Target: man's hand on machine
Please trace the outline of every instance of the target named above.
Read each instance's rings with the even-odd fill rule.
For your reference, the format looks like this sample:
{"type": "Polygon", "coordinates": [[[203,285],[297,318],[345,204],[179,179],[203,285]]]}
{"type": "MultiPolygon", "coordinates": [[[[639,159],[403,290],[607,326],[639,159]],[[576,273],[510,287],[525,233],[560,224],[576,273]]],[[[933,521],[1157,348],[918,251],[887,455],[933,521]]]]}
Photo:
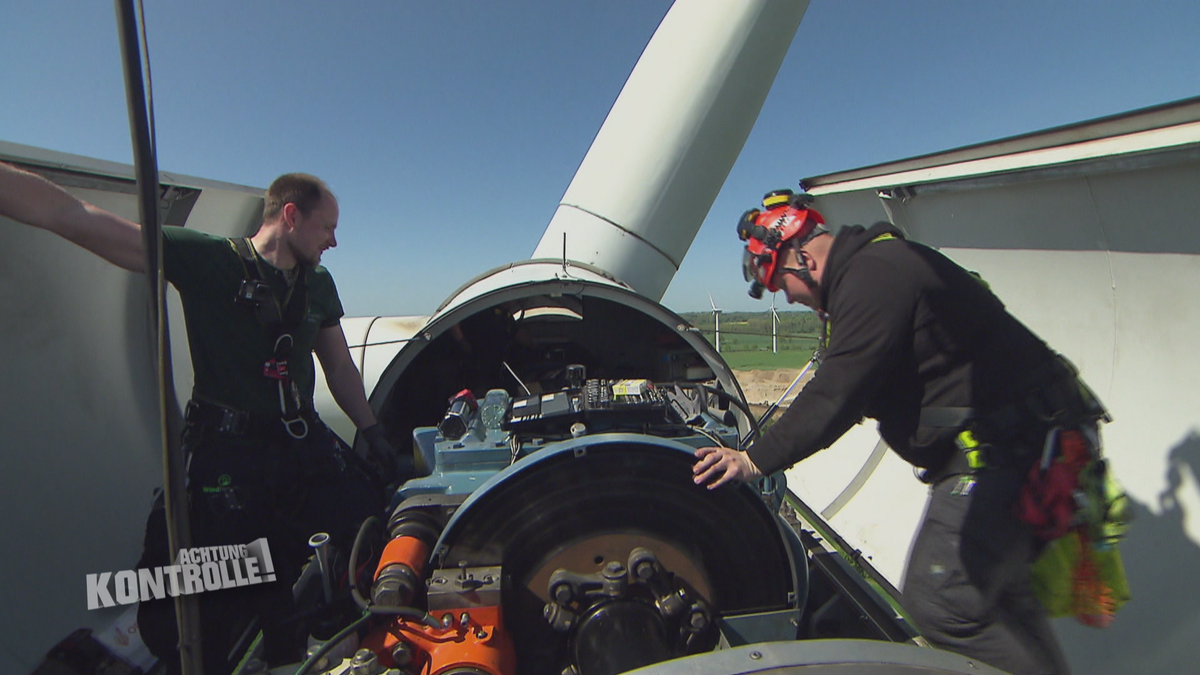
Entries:
{"type": "Polygon", "coordinates": [[[696,450],[695,454],[698,460],[693,467],[693,479],[696,484],[705,486],[710,490],[735,480],[747,482],[762,478],[763,474],[745,452],[723,447],[704,447],[696,450]]]}
{"type": "Polygon", "coordinates": [[[397,479],[397,455],[396,451],[387,440],[384,428],[379,422],[361,431],[368,445],[369,455],[368,461],[376,468],[385,484],[390,484],[397,479]]]}

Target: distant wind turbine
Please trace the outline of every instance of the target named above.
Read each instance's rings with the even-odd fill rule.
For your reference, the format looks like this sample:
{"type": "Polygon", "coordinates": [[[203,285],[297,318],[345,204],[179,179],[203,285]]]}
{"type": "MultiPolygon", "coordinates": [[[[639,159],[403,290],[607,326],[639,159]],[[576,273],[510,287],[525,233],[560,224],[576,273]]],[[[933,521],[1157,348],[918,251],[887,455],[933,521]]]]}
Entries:
{"type": "Polygon", "coordinates": [[[719,354],[721,350],[720,331],[720,322],[719,318],[722,310],[717,308],[710,292],[709,297],[714,319],[714,330],[715,332],[714,347],[719,354]]]}
{"type": "Polygon", "coordinates": [[[773,353],[778,354],[777,343],[777,330],[779,319],[776,309],[775,300],[775,294],[772,294],[771,314],[772,316],[772,343],[773,353]]]}

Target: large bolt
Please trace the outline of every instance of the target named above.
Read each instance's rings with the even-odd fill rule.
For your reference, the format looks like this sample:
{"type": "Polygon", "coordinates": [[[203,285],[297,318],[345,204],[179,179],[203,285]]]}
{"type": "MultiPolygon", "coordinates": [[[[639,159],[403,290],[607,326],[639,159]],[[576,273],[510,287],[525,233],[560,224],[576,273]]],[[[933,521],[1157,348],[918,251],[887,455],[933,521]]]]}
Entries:
{"type": "Polygon", "coordinates": [[[655,574],[655,569],[654,565],[651,561],[645,560],[640,562],[639,562],[636,568],[636,573],[637,577],[643,580],[650,580],[655,574]]]}
{"type": "Polygon", "coordinates": [[[637,578],[647,581],[654,577],[657,573],[657,558],[651,550],[642,547],[638,547],[631,551],[627,564],[637,578]]]}
{"type": "Polygon", "coordinates": [[[626,574],[625,567],[618,561],[612,561],[607,564],[603,573],[604,579],[613,580],[624,578],[626,574]]]}
{"type": "Polygon", "coordinates": [[[376,655],[371,650],[363,648],[357,651],[351,661],[351,672],[355,675],[375,675],[382,671],[376,655]]]}
{"type": "Polygon", "coordinates": [[[399,642],[393,646],[391,654],[394,662],[397,667],[403,668],[411,664],[413,656],[412,647],[406,642],[399,642]]]}
{"type": "Polygon", "coordinates": [[[689,605],[686,593],[683,589],[679,589],[679,591],[667,594],[658,599],[657,604],[661,613],[666,617],[670,618],[680,615],[689,605]]]}
{"type": "Polygon", "coordinates": [[[543,615],[544,617],[553,630],[560,632],[568,632],[571,628],[576,617],[575,613],[560,605],[553,603],[548,603],[544,606],[543,615]]]}
{"type": "Polygon", "coordinates": [[[602,572],[602,578],[604,579],[602,591],[606,596],[614,598],[622,596],[625,592],[629,582],[626,573],[626,568],[619,561],[610,561],[602,572]]]}
{"type": "Polygon", "coordinates": [[[419,582],[415,574],[406,564],[392,564],[384,568],[371,590],[372,600],[376,605],[391,606],[402,606],[407,605],[414,595],[416,586],[419,582]]]}

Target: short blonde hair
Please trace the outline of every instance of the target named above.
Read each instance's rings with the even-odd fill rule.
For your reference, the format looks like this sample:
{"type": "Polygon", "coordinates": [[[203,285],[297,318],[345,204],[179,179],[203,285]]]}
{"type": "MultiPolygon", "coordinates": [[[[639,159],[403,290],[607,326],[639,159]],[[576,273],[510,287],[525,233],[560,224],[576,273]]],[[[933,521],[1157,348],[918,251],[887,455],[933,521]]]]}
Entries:
{"type": "Polygon", "coordinates": [[[331,193],[324,181],[312,175],[301,173],[289,173],[276,178],[265,193],[263,220],[272,220],[278,217],[286,203],[293,203],[305,217],[318,207],[325,193],[331,193]]]}

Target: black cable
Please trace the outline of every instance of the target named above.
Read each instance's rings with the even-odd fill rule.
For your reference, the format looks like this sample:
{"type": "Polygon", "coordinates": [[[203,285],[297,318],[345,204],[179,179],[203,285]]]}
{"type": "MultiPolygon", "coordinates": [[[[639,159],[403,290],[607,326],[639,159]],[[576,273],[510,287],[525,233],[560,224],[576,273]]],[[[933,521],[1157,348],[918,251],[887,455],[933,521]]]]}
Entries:
{"type": "Polygon", "coordinates": [[[157,158],[156,137],[151,66],[148,49],[148,42],[146,29],[144,8],[142,0],[137,0],[137,11],[139,27],[139,34],[145,72],[145,87],[147,115],[147,122],[149,134],[150,151],[154,158],[155,165],[157,166],[157,158]]]}
{"type": "Polygon", "coordinates": [[[431,628],[440,629],[444,627],[437,619],[427,612],[414,607],[396,606],[377,605],[369,603],[366,610],[370,615],[375,615],[398,616],[416,621],[431,628]]]}
{"type": "Polygon", "coordinates": [[[691,386],[696,387],[722,398],[738,407],[746,416],[750,424],[753,435],[752,439],[761,436],[761,429],[753,413],[744,401],[723,390],[703,384],[697,383],[678,383],[682,386],[691,386]]]}
{"type": "MultiPolygon", "coordinates": [[[[144,13],[136,12],[132,0],[114,0],[122,59],[138,196],[138,207],[144,253],[143,266],[147,280],[149,325],[159,418],[161,422],[159,442],[163,454],[164,502],[168,540],[171,552],[190,547],[191,537],[186,494],[184,458],[180,445],[181,434],[178,403],[175,399],[165,296],[166,284],[162,268],[161,219],[159,209],[160,185],[153,125],[152,103],[146,98],[149,82],[149,56],[145,50],[145,75],[138,35],[145,47],[144,13]]],[[[180,594],[175,601],[180,640],[180,668],[183,675],[197,675],[202,672],[201,641],[197,600],[192,595],[180,594]]]]}
{"type": "Polygon", "coordinates": [[[361,524],[351,548],[349,558],[349,568],[348,572],[352,594],[356,601],[362,609],[366,610],[365,600],[359,603],[362,598],[358,585],[357,556],[365,535],[368,530],[368,526],[373,525],[382,528],[379,517],[371,516],[361,524]]]}
{"type": "Polygon", "coordinates": [[[315,651],[303,662],[295,673],[295,675],[305,675],[312,667],[316,663],[344,639],[371,619],[372,615],[367,613],[344,628],[323,644],[315,651]]]}
{"type": "Polygon", "coordinates": [[[369,347],[380,346],[392,344],[405,343],[419,341],[423,340],[423,338],[414,337],[412,338],[408,338],[374,342],[352,345],[347,346],[350,349],[355,349],[369,347]]]}
{"type": "Polygon", "coordinates": [[[382,527],[380,519],[374,515],[362,522],[351,549],[349,559],[349,574],[351,578],[351,594],[357,606],[369,615],[385,615],[400,616],[420,622],[427,626],[434,628],[442,628],[441,624],[426,611],[411,607],[376,605],[372,603],[363,596],[358,586],[357,569],[357,555],[370,525],[382,527]]]}

